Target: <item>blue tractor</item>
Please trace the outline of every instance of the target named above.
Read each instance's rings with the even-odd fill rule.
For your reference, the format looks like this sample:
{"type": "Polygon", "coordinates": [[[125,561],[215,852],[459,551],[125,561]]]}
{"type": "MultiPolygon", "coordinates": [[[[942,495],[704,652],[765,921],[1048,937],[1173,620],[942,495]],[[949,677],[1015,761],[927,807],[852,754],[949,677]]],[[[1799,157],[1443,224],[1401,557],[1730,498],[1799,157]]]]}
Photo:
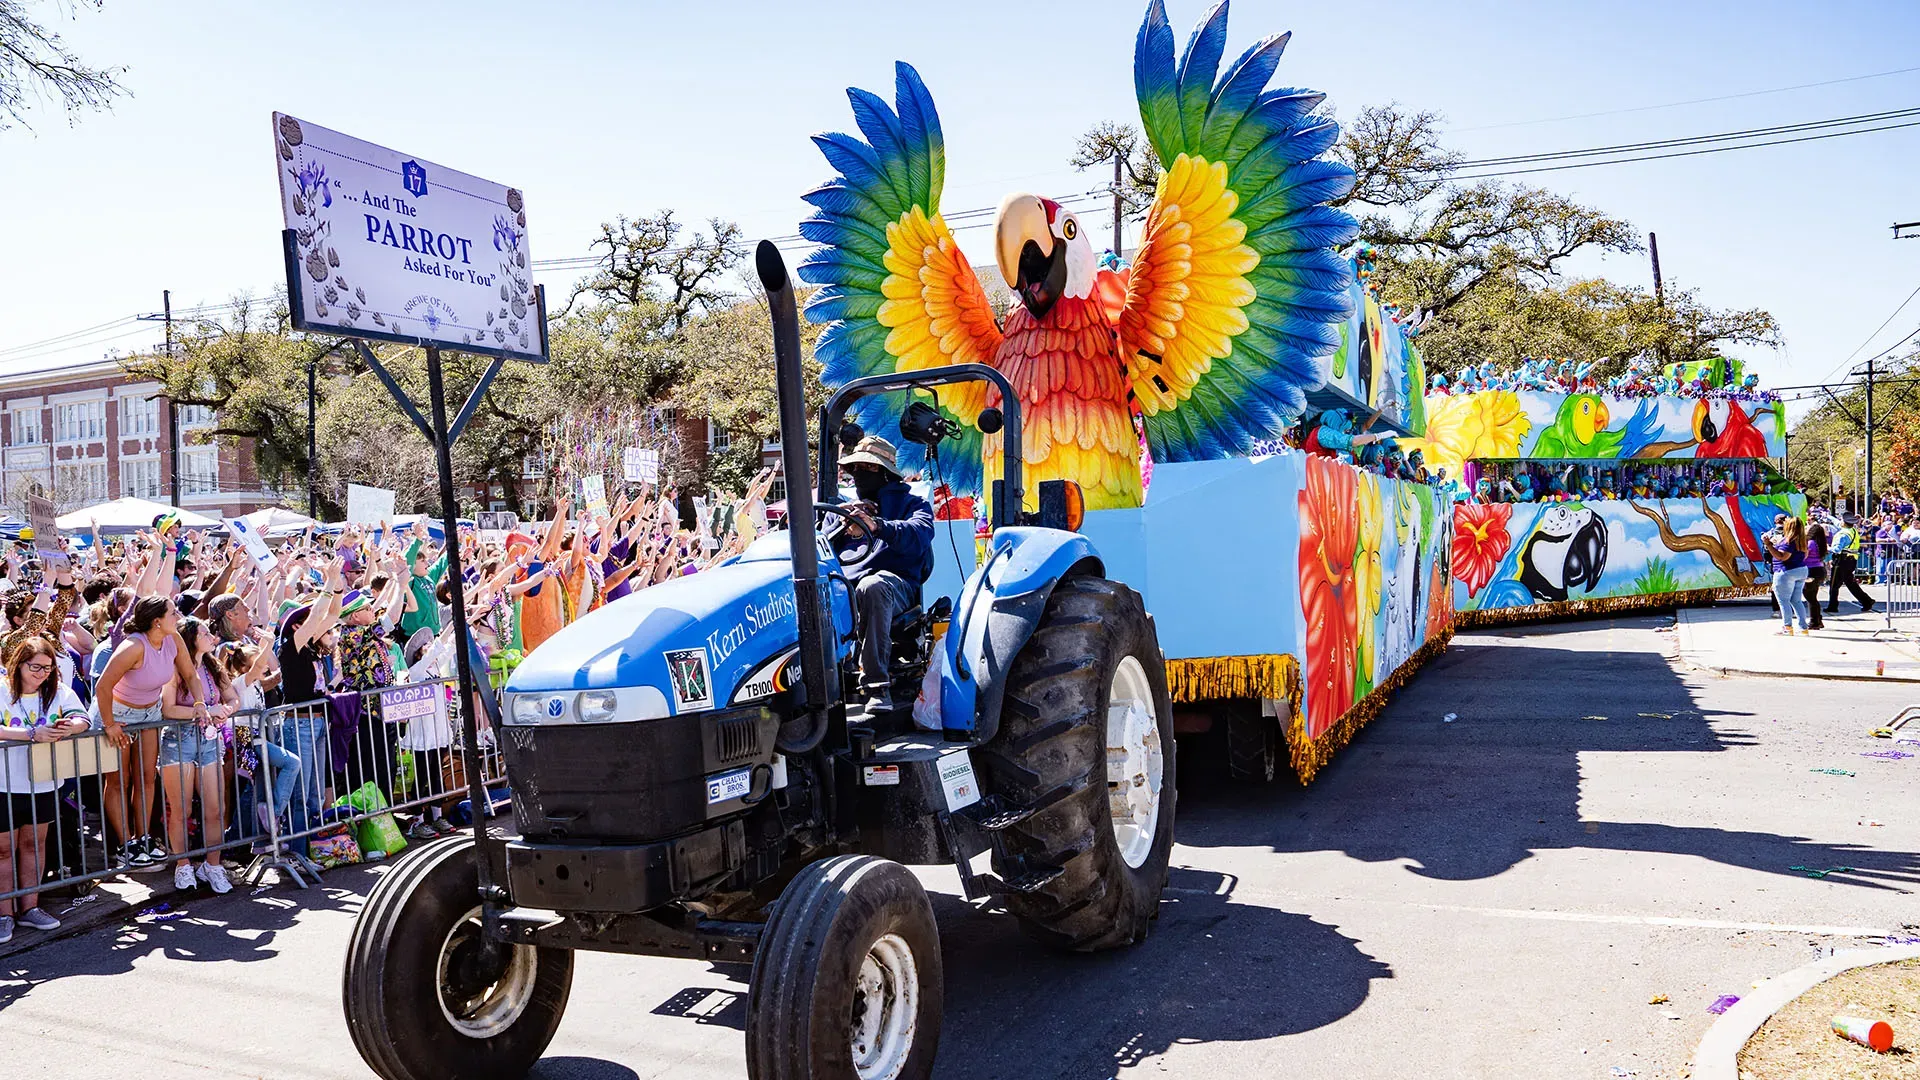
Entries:
{"type": "MultiPolygon", "coordinates": [[[[511,791],[512,833],[448,838],[405,860],[374,889],[355,927],[345,972],[345,1006],[356,1047],[386,1080],[523,1076],[548,1045],[567,1003],[578,948],[752,964],[746,1033],[748,1073],[759,1080],[889,1080],[930,1076],[942,1019],[942,962],[932,905],[906,863],[956,865],[968,899],[1003,905],[1042,944],[1096,951],[1142,940],[1158,908],[1174,834],[1174,741],[1163,657],[1139,594],[1105,577],[1099,554],[1070,528],[1022,522],[1019,405],[1002,374],[977,364],[860,379],[837,390],[820,414],[817,491],[811,491],[794,292],[777,249],[761,243],[756,267],[772,307],[785,475],[789,478],[788,529],[761,538],[729,563],[638,592],[578,620],[537,649],[508,681],[497,727],[511,791]],[[854,606],[828,521],[848,514],[839,494],[838,448],[859,438],[844,416],[856,399],[918,390],[976,378],[998,385],[1004,405],[981,416],[982,431],[1004,430],[1005,464],[987,556],[957,595],[909,611],[891,627],[895,676],[911,701],[930,662],[940,665],[939,730],[921,730],[909,713],[874,715],[847,704],[856,685],[854,606]]],[[[1039,502],[1058,514],[1074,493],[1047,484],[1039,502]]],[[[925,422],[905,425],[932,445],[955,433],[925,422]]]]}

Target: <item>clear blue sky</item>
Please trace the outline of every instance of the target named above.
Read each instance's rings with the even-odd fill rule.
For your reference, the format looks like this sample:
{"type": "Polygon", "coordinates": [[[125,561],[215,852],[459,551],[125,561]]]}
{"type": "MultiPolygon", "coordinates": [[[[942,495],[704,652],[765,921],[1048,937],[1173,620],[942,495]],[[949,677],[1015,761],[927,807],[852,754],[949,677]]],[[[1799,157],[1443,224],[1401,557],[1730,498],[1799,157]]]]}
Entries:
{"type": "MultiPolygon", "coordinates": [[[[692,222],[716,215],[740,222],[749,237],[790,234],[805,211],[797,196],[829,173],[806,135],[852,125],[841,89],[858,84],[891,96],[891,61],[906,58],[921,70],[939,106],[948,142],[947,210],[991,205],[1012,188],[1063,195],[1100,181],[1063,165],[1077,133],[1101,118],[1137,120],[1129,65],[1143,2],[810,3],[204,3],[188,6],[109,0],[104,12],[61,21],[61,30],[90,63],[125,64],[132,97],[71,127],[55,111],[38,113],[35,132],[0,132],[6,257],[0,261],[0,350],[158,307],[165,287],[178,308],[271,289],[282,275],[269,114],[274,108],[526,190],[535,258],[580,255],[599,220],[671,206],[692,222]]],[[[1920,72],[1716,103],[1545,123],[1518,123],[1914,67],[1920,4],[1456,3],[1303,4],[1240,0],[1233,5],[1229,57],[1264,33],[1295,31],[1276,82],[1326,91],[1342,115],[1390,100],[1445,113],[1453,146],[1476,158],[1689,135],[1920,105],[1920,72]]],[[[1751,356],[1772,385],[1820,380],[1920,282],[1920,244],[1891,241],[1889,223],[1920,218],[1920,128],[1805,144],[1529,177],[1657,232],[1669,283],[1697,287],[1711,304],[1768,307],[1783,321],[1786,350],[1751,356]]],[[[0,352],[0,370],[83,360],[152,342],[158,330],[54,351],[0,352]]],[[[1577,270],[1646,284],[1645,258],[1584,259],[1577,270]]],[[[1181,38],[1207,7],[1199,0],[1171,0],[1169,14],[1181,38]]],[[[1919,300],[1880,336],[1883,347],[1920,324],[1919,300]]],[[[990,259],[985,229],[961,234],[976,262],[990,259]]]]}

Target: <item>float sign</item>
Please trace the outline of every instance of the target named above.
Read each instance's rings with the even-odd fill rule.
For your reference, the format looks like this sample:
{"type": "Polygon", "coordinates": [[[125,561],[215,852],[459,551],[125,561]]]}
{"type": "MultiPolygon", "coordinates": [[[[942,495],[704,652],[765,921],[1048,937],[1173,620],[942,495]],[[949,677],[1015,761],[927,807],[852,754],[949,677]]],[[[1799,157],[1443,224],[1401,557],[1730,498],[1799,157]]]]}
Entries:
{"type": "Polygon", "coordinates": [[[543,302],[532,282],[525,199],[518,190],[275,112],[272,119],[284,220],[288,286],[294,326],[302,330],[407,343],[544,363],[546,348],[543,302]]]}

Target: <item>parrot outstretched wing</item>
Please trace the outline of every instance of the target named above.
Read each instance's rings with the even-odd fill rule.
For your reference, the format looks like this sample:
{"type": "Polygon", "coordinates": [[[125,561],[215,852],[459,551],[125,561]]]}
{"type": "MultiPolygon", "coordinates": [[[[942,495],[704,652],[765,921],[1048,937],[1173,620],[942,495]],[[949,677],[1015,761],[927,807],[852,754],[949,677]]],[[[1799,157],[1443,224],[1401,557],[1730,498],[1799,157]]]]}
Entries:
{"type": "Polygon", "coordinates": [[[1273,436],[1305,408],[1305,394],[1323,384],[1344,323],[1351,313],[1352,266],[1337,250],[1358,235],[1353,218],[1325,204],[1351,190],[1355,176],[1345,165],[1319,157],[1337,141],[1338,126],[1312,113],[1324,96],[1301,89],[1266,89],[1289,37],[1283,34],[1254,43],[1215,84],[1225,39],[1228,7],[1223,0],[1195,30],[1177,64],[1162,0],[1152,0],[1136,42],[1134,75],[1145,131],[1165,170],[1148,214],[1117,330],[1155,461],[1192,460],[1248,452],[1256,439],[1273,436]]]}
{"type": "MultiPolygon", "coordinates": [[[[816,212],[800,225],[800,235],[823,246],[803,260],[797,272],[801,281],[821,286],[806,302],[807,318],[828,325],[816,347],[824,385],[833,389],[856,378],[961,363],[991,363],[1003,337],[982,286],[938,210],[944,179],[944,142],[932,99],[916,71],[909,64],[897,63],[895,106],[857,87],[847,91],[863,141],[846,134],[821,134],[813,140],[839,175],[803,196],[816,212]]],[[[987,399],[987,384],[975,381],[935,389],[940,413],[960,423],[961,438],[942,444],[940,474],[956,493],[972,493],[980,487],[982,436],[974,425],[987,399]]],[[[864,398],[851,412],[865,430],[894,442],[903,473],[924,467],[925,448],[901,440],[897,420],[906,403],[900,394],[864,398]]]]}

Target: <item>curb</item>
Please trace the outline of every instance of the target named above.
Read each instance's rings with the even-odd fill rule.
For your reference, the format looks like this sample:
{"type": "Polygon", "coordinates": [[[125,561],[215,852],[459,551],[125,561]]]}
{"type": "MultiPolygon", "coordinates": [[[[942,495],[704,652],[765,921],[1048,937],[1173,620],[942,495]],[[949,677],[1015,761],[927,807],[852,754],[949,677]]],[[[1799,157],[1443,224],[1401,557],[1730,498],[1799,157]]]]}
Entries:
{"type": "Polygon", "coordinates": [[[61,921],[60,927],[50,932],[40,932],[17,927],[13,939],[0,947],[0,960],[7,960],[51,943],[123,922],[142,907],[161,902],[174,895],[176,890],[153,890],[145,898],[131,899],[97,887],[83,897],[75,898],[81,905],[73,908],[74,900],[67,901],[66,906],[54,913],[61,921]]]}
{"type": "Polygon", "coordinates": [[[1700,662],[1689,657],[1689,653],[1695,652],[1693,623],[1686,615],[1685,608],[1675,612],[1677,659],[1689,669],[1726,676],[1769,678],[1782,678],[1898,684],[1920,684],[1920,677],[1771,670],[1755,670],[1700,662]]]}
{"type": "Polygon", "coordinates": [[[1831,958],[1808,964],[1767,980],[1725,1012],[1707,1031],[1694,1052],[1692,1077],[1696,1080],[1738,1080],[1737,1055],[1754,1033],[1781,1008],[1820,983],[1853,969],[1920,958],[1920,945],[1889,948],[1859,949],[1836,953],[1831,958]]]}

